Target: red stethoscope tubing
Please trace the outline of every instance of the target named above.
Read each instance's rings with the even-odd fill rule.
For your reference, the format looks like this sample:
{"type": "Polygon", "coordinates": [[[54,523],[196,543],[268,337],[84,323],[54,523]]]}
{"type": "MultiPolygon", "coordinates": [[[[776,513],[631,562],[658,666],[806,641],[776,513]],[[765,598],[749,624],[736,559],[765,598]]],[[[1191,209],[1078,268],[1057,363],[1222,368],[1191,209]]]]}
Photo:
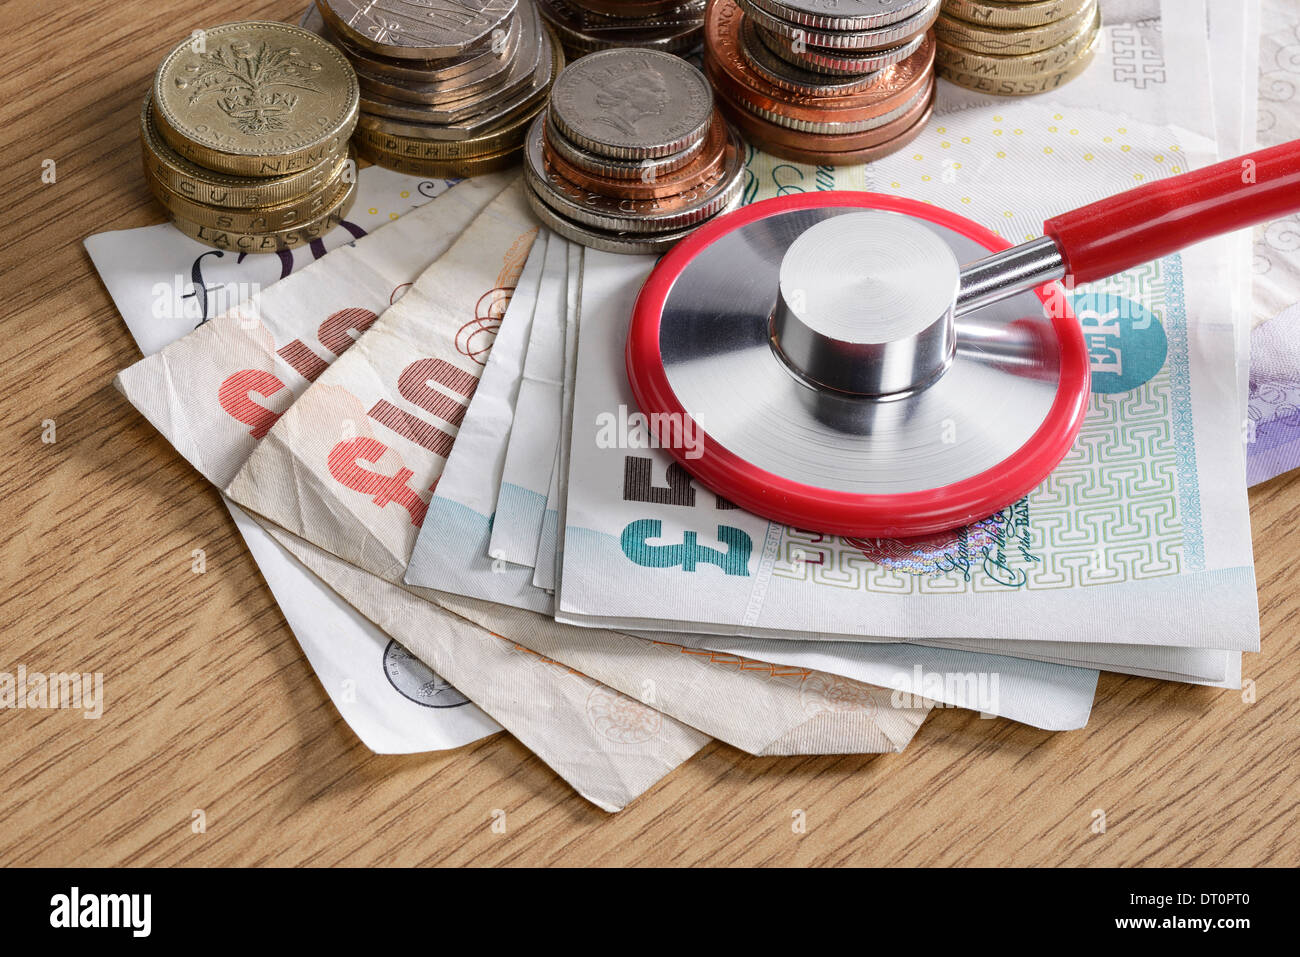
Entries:
{"type": "Polygon", "coordinates": [[[1300,208],[1300,141],[1293,141],[1130,190],[1046,220],[1043,233],[1053,239],[1065,258],[1069,273],[1079,284],[1102,279],[1213,237],[1285,216],[1300,208]]]}

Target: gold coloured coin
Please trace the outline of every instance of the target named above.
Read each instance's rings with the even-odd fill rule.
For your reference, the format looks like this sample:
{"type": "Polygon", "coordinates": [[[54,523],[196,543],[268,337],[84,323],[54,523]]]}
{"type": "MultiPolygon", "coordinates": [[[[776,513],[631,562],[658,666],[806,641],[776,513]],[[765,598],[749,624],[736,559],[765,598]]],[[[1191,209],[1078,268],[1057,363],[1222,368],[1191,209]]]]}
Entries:
{"type": "Polygon", "coordinates": [[[1032,0],[1028,2],[1009,2],[1005,0],[944,0],[942,9],[944,17],[955,18],[984,27],[1019,28],[1040,26],[1056,22],[1076,14],[1090,0],[1032,0]]]}
{"type": "Polygon", "coordinates": [[[242,176],[281,176],[307,169],[340,152],[354,128],[360,100],[356,73],[340,51],[309,31],[288,24],[268,21],[243,21],[201,31],[179,44],[160,64],[153,80],[153,99],[158,131],[163,139],[186,160],[211,169],[242,176]]]}
{"type": "Polygon", "coordinates": [[[1084,72],[1093,60],[1100,46],[1100,31],[1091,44],[1076,60],[1055,71],[1037,76],[1025,75],[1010,77],[998,77],[965,73],[936,65],[936,69],[940,76],[960,86],[983,93],[1002,96],[1025,96],[1047,92],[1058,88],[1084,72]]]}
{"type": "MultiPolygon", "coordinates": [[[[175,192],[153,177],[147,177],[149,185],[156,198],[173,216],[198,224],[219,228],[230,232],[256,234],[286,230],[310,221],[324,213],[337,199],[344,182],[343,171],[349,167],[338,163],[336,175],[312,193],[275,205],[234,209],[197,202],[175,192]]],[[[355,159],[352,169],[355,176],[355,159]]]]}
{"type": "Polygon", "coordinates": [[[193,222],[179,217],[173,217],[173,224],[184,234],[200,242],[218,249],[254,254],[259,253],[270,253],[302,246],[322,237],[341,222],[348,214],[356,197],[357,185],[356,178],[342,185],[338,199],[320,215],[311,221],[281,231],[253,234],[241,233],[193,222]]]}
{"type": "Polygon", "coordinates": [[[1030,54],[1011,56],[997,56],[975,53],[941,42],[936,43],[935,64],[964,74],[1000,78],[1034,77],[1052,73],[1065,68],[1090,46],[1100,31],[1100,13],[1095,13],[1094,18],[1062,43],[1042,51],[1030,54]]]}
{"type": "Polygon", "coordinates": [[[1076,13],[1055,22],[1036,27],[1004,28],[979,26],[952,17],[942,16],[935,24],[936,38],[941,42],[979,54],[1003,56],[1031,54],[1044,50],[1067,40],[1078,30],[1097,15],[1097,0],[1089,0],[1076,13]]]}
{"type": "Polygon", "coordinates": [[[492,153],[478,156],[440,158],[436,159],[412,157],[380,150],[365,142],[357,142],[355,145],[359,156],[385,168],[412,175],[433,178],[470,177],[507,168],[519,162],[522,154],[522,144],[492,153]]]}
{"type": "Polygon", "coordinates": [[[532,119],[546,104],[539,99],[492,128],[473,137],[458,141],[436,140],[359,126],[354,135],[354,142],[386,154],[433,161],[482,156],[519,146],[532,119]]]}
{"type": "Polygon", "coordinates": [[[337,175],[348,158],[347,154],[333,154],[315,166],[283,177],[238,177],[213,171],[189,162],[173,150],[158,136],[152,112],[152,95],[146,94],[141,116],[141,133],[142,153],[146,176],[158,181],[169,190],[195,202],[230,208],[271,206],[290,201],[318,190],[337,175]]]}

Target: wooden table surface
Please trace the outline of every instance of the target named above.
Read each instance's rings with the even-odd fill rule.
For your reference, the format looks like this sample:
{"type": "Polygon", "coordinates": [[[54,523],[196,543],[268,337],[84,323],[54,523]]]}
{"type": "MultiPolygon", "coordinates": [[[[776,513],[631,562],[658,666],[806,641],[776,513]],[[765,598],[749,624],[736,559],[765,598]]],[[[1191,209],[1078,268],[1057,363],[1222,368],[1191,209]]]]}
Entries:
{"type": "Polygon", "coordinates": [[[1,65],[4,338],[0,451],[0,671],[103,671],[107,709],[97,722],[72,711],[0,710],[0,864],[695,864],[1300,864],[1300,604],[1290,556],[1300,526],[1300,478],[1282,477],[1250,493],[1265,651],[1245,659],[1258,696],[1103,674],[1091,721],[1081,732],[1050,733],[957,710],[936,710],[902,755],[758,759],[714,742],[622,813],[610,816],[589,804],[504,733],[451,752],[399,757],[373,755],[350,733],[314,676],[217,494],[110,385],[111,377],[140,355],[80,244],[88,234],[163,221],[140,176],[136,122],[147,79],[167,48],[194,28],[240,18],[291,19],[302,3],[192,0],[39,5],[9,0],[0,6],[0,26],[10,53],[1,65]],[[191,573],[191,549],[206,550],[208,573],[191,573]],[[493,808],[509,812],[505,835],[490,830],[493,808]],[[40,180],[44,158],[57,160],[57,182],[40,180]],[[792,833],[794,810],[806,811],[807,833],[792,833]],[[192,833],[193,810],[206,812],[206,833],[192,833]],[[1105,834],[1091,831],[1094,809],[1106,811],[1105,834]],[[42,443],[42,422],[53,419],[57,441],[42,443]]]}

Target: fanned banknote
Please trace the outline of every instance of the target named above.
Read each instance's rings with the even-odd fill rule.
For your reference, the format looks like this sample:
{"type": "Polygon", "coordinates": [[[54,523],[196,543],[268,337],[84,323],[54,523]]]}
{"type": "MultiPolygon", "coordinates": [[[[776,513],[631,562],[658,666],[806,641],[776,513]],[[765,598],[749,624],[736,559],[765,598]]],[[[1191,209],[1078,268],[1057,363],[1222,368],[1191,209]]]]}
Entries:
{"type": "MultiPolygon", "coordinates": [[[[233,498],[296,535],[370,574],[366,586],[340,585],[340,591],[369,615],[381,607],[404,570],[418,530],[429,518],[422,490],[436,484],[464,411],[464,401],[444,402],[443,397],[472,395],[491,346],[465,337],[464,312],[479,309],[488,290],[512,289],[536,230],[517,184],[505,189],[413,288],[283,412],[227,487],[233,498]]],[[[643,699],[648,692],[667,720],[689,707],[702,729],[758,753],[795,746],[797,728],[810,719],[801,689],[814,675],[774,683],[770,666],[737,669],[711,655],[665,655],[657,644],[628,638],[618,652],[583,660],[583,673],[643,699]],[[680,702],[673,694],[712,686],[714,692],[680,702]],[[764,689],[778,705],[754,712],[745,703],[763,700],[764,689]]],[[[807,737],[809,747],[852,750],[882,746],[901,747],[929,708],[928,702],[898,706],[905,715],[880,716],[880,689],[864,690],[861,707],[846,707],[834,724],[844,734],[807,737]]],[[[584,646],[564,644],[566,628],[529,620],[484,602],[447,601],[433,593],[422,596],[530,649],[569,666],[584,646]]],[[[441,610],[430,601],[422,628],[441,610]]],[[[497,718],[510,729],[509,715],[497,718]]],[[[600,637],[582,633],[583,642],[600,637]]]]}
{"type": "Polygon", "coordinates": [[[555,235],[549,243],[538,294],[538,305],[526,349],[526,356],[513,408],[507,448],[490,536],[489,555],[511,563],[534,568],[544,523],[550,481],[557,451],[563,374],[563,321],[567,290],[568,258],[575,245],[555,235]]]}
{"type": "MultiPolygon", "coordinates": [[[[395,570],[403,570],[415,530],[426,518],[420,490],[434,482],[464,407],[438,397],[473,394],[480,356],[486,356],[491,343],[476,341],[485,302],[512,288],[536,232],[516,185],[498,195],[440,260],[347,352],[350,357],[327,367],[287,410],[263,417],[255,427],[264,437],[229,485],[231,495],[282,525],[291,535],[311,541],[369,574],[367,584],[339,583],[342,594],[372,615],[396,597],[389,593],[395,570]],[[477,318],[464,323],[461,308],[477,318]]],[[[623,675],[623,688],[659,688],[657,703],[673,685],[673,669],[693,676],[676,687],[705,687],[705,681],[738,685],[735,693],[703,695],[721,732],[727,722],[751,736],[729,735],[727,739],[760,751],[796,747],[796,729],[810,719],[798,689],[805,681],[765,684],[788,709],[758,716],[743,709],[719,709],[719,702],[758,700],[759,670],[771,677],[771,667],[737,671],[709,656],[655,655],[652,642],[633,642],[647,666],[623,675]]],[[[835,724],[846,736],[813,735],[809,747],[854,749],[904,745],[901,728],[915,728],[930,705],[911,702],[886,719],[877,714],[879,689],[872,689],[858,709],[843,709],[835,724]]],[[[493,619],[485,609],[467,606],[457,611],[504,634],[509,619],[493,619]]],[[[460,685],[469,683],[457,656],[435,659],[460,685]]],[[[440,609],[430,603],[420,626],[435,634],[440,609]]],[[[611,667],[624,663],[625,653],[604,658],[611,667]]],[[[497,715],[511,729],[513,714],[497,715]]]]}
{"type": "Polygon", "coordinates": [[[555,453],[553,457],[540,538],[534,560],[533,585],[553,595],[557,579],[559,556],[558,552],[563,492],[567,470],[567,451],[565,438],[571,422],[573,374],[576,362],[577,336],[581,307],[582,285],[586,248],[572,244],[569,254],[564,317],[563,362],[559,396],[560,403],[555,453]]]}
{"type": "MultiPolygon", "coordinates": [[[[270,289],[119,374],[116,385],[201,473],[220,486],[228,483],[290,405],[287,401],[323,375],[331,360],[354,347],[352,334],[376,322],[375,311],[343,304],[392,298],[411,278],[387,275],[342,254],[331,269],[270,289]],[[294,294],[304,282],[312,282],[314,295],[296,303],[294,294]]],[[[538,667],[539,658],[427,602],[419,601],[419,628],[402,628],[411,608],[402,589],[338,564],[279,529],[273,529],[279,542],[360,611],[383,627],[387,613],[410,650],[454,684],[479,691],[482,706],[585,796],[607,810],[617,810],[698,749],[708,737],[608,688],[599,692],[608,705],[593,711],[562,668],[538,667]],[[632,741],[610,732],[609,711],[618,719],[653,727],[653,733],[636,733],[632,741]],[[426,642],[437,640],[436,656],[426,642]]],[[[426,219],[421,240],[451,246],[456,226],[480,223],[496,198],[517,186],[505,186],[511,177],[485,177],[459,186],[438,202],[439,219],[426,219]]],[[[527,252],[534,227],[526,223],[503,254],[498,250],[499,265],[469,332],[490,331],[527,252]]],[[[365,435],[364,422],[333,420],[328,426],[348,441],[365,435]]],[[[490,340],[471,336],[455,340],[466,359],[490,348],[490,340]]],[[[417,281],[400,300],[428,305],[428,293],[417,281]]]]}
{"type": "MultiPolygon", "coordinates": [[[[377,312],[440,253],[473,212],[449,199],[439,206],[412,210],[439,196],[455,182],[406,176],[376,166],[359,170],[357,200],[347,221],[310,246],[272,256],[233,255],[195,242],[169,224],[99,234],[86,239],[85,246],[135,341],[148,356],[247,298],[258,297],[268,315],[283,308],[330,313],[332,283],[314,278],[333,269],[341,279],[358,271],[389,278],[394,284],[370,295],[364,282],[357,286],[355,305],[377,312]],[[338,252],[325,264],[326,251],[338,252]]],[[[380,753],[406,753],[457,747],[500,730],[500,726],[312,575],[228,498],[226,504],[295,636],[338,711],[364,744],[380,753]]]]}

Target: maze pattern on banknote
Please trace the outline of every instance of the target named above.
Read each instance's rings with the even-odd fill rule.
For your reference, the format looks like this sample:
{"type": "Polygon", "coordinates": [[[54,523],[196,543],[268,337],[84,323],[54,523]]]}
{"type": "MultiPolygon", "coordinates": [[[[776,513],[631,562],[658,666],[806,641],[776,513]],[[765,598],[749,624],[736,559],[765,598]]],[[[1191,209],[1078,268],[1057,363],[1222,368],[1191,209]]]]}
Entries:
{"type": "Polygon", "coordinates": [[[1150,84],[1164,84],[1167,78],[1166,67],[1162,51],[1158,45],[1160,37],[1153,38],[1147,34],[1159,34],[1161,26],[1159,20],[1138,24],[1115,24],[1110,28],[1111,56],[1115,81],[1143,90],[1150,84]]]}
{"type": "MultiPolygon", "coordinates": [[[[1151,379],[1127,392],[1092,395],[1087,419],[1073,450],[1047,480],[1023,500],[1010,527],[1023,520],[1028,530],[1028,560],[1021,554],[1012,562],[1024,575],[1013,586],[1036,591],[1166,577],[1205,567],[1193,432],[1189,358],[1181,257],[1173,256],[1088,287],[1086,291],[1125,297],[1146,307],[1163,326],[1169,347],[1164,365],[1151,379]]],[[[982,556],[998,544],[987,531],[975,527],[917,542],[853,541],[784,528],[771,574],[827,587],[890,594],[959,594],[1007,589],[1009,583],[985,572],[982,556]]],[[[1015,553],[1012,542],[1004,550],[1015,553]]]]}

